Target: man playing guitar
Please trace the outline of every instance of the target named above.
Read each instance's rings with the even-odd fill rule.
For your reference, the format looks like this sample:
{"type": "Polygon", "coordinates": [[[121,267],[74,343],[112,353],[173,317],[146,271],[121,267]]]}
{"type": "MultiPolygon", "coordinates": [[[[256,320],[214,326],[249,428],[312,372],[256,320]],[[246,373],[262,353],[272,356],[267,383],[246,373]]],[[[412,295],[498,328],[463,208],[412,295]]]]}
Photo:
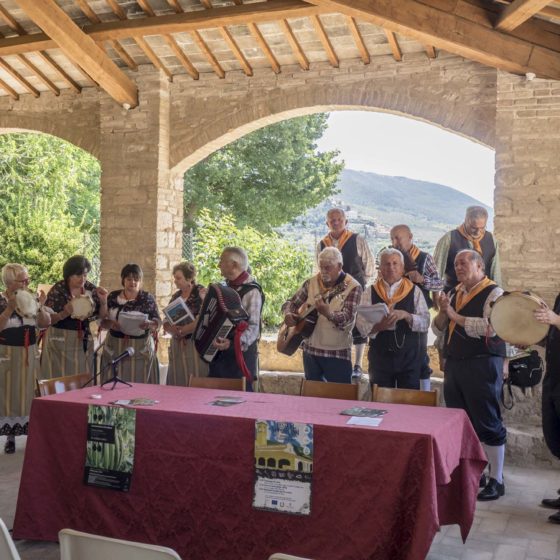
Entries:
{"type": "Polygon", "coordinates": [[[314,330],[303,343],[303,358],[305,379],[344,383],[351,383],[352,369],[351,355],[352,331],[356,319],[357,307],[361,299],[362,289],[359,283],[342,270],[343,259],[340,251],[333,247],[326,247],[319,255],[319,273],[307,280],[291,299],[283,307],[286,326],[291,327],[296,326],[302,313],[311,305],[316,309],[318,316],[314,330]]]}

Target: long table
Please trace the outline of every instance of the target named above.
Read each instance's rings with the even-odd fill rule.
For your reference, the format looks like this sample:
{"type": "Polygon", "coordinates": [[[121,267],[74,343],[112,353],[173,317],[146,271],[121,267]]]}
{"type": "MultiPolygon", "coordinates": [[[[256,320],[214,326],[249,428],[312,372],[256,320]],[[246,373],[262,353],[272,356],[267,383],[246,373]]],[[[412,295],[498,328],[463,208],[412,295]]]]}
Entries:
{"type": "Polygon", "coordinates": [[[418,560],[425,558],[439,525],[458,524],[465,540],[473,521],[479,477],[487,460],[469,421],[463,410],[386,404],[371,405],[388,411],[379,427],[349,426],[342,410],[358,404],[354,401],[136,384],[131,388],[120,386],[113,391],[93,387],[34,400],[14,526],[14,538],[54,541],[63,527],[104,535],[172,547],[186,560],[264,560],[273,552],[281,551],[318,560],[399,559],[418,560]],[[302,516],[253,509],[255,419],[314,423],[314,455],[311,516],[302,516]],[[135,462],[130,492],[126,493],[83,485],[88,405],[144,396],[160,402],[152,407],[137,407],[135,462]],[[216,395],[242,395],[247,401],[227,408],[208,405],[216,395]],[[93,393],[103,394],[100,400],[91,399],[93,393]]]}

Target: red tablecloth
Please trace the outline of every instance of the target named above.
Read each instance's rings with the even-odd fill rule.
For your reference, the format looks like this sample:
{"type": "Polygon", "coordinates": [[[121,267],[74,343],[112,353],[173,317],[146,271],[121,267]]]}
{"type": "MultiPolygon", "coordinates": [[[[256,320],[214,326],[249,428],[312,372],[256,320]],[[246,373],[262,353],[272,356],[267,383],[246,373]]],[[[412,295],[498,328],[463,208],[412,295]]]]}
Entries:
{"type": "Polygon", "coordinates": [[[68,528],[109,536],[173,547],[186,560],[265,560],[271,552],[282,551],[319,560],[368,559],[424,559],[439,525],[458,523],[465,539],[473,521],[478,480],[486,459],[468,419],[462,410],[383,404],[388,411],[379,427],[369,428],[345,425],[349,417],[338,414],[357,402],[245,392],[246,402],[226,408],[207,404],[216,396],[235,392],[136,384],[133,388],[119,387],[113,391],[90,388],[34,400],[14,527],[14,538],[56,541],[59,529],[68,528]],[[314,423],[314,456],[311,516],[302,516],[253,510],[255,418],[314,423]],[[147,397],[161,401],[153,407],[137,407],[135,462],[130,492],[125,493],[83,485],[88,405],[135,397],[147,397]],[[91,400],[91,393],[103,393],[102,400],[91,400]]]}

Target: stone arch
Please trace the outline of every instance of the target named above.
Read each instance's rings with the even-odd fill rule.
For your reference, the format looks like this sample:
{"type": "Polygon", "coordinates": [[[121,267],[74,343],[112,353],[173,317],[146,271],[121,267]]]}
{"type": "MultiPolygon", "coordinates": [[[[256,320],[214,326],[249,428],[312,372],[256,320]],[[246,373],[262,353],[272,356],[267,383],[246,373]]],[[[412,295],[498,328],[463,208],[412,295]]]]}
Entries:
{"type": "Polygon", "coordinates": [[[299,81],[291,74],[291,81],[282,82],[283,76],[262,77],[259,88],[252,89],[246,82],[236,84],[235,93],[230,93],[231,83],[211,90],[201,90],[202,97],[190,88],[175,94],[172,115],[170,165],[173,176],[179,177],[188,169],[218,149],[256,129],[293,117],[320,112],[339,110],[367,110],[393,113],[430,123],[490,147],[494,147],[496,107],[496,71],[462,59],[454,73],[436,62],[424,66],[412,63],[397,66],[405,72],[388,76],[379,67],[367,68],[356,65],[360,72],[353,73],[354,65],[347,69],[347,74],[342,76],[329,70],[297,74],[299,81]]]}

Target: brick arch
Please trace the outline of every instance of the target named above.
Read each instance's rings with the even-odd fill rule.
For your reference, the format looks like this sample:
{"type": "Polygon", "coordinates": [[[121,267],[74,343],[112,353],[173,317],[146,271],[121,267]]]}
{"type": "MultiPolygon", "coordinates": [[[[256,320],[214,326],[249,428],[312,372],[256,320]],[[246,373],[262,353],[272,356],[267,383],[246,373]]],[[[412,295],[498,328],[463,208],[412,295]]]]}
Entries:
{"type": "Polygon", "coordinates": [[[455,66],[451,70],[440,61],[427,64],[415,63],[392,65],[401,71],[387,76],[382,66],[369,68],[359,64],[349,65],[345,75],[328,68],[321,71],[290,74],[286,79],[282,76],[262,76],[257,87],[251,87],[251,82],[246,80],[224,85],[213,90],[201,88],[199,96],[196,86],[187,97],[176,92],[172,109],[170,164],[173,176],[179,177],[188,169],[218,149],[254,130],[285,119],[312,113],[340,110],[367,110],[393,113],[430,123],[490,147],[494,147],[496,108],[496,71],[471,62],[454,60],[455,66]]]}

